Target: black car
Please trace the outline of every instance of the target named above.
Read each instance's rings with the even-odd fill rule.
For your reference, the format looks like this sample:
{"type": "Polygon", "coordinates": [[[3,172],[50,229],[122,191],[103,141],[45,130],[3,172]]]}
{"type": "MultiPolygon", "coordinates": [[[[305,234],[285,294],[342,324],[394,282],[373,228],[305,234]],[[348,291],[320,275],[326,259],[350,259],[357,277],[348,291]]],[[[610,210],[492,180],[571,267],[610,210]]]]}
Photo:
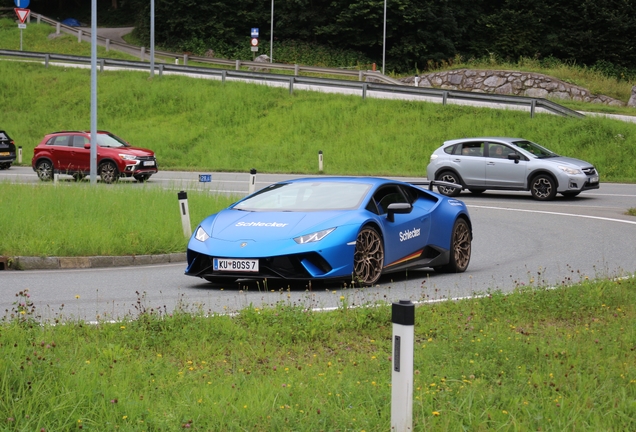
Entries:
{"type": "Polygon", "coordinates": [[[0,170],[9,168],[16,158],[16,148],[14,142],[8,135],[5,131],[0,130],[0,170]]]}

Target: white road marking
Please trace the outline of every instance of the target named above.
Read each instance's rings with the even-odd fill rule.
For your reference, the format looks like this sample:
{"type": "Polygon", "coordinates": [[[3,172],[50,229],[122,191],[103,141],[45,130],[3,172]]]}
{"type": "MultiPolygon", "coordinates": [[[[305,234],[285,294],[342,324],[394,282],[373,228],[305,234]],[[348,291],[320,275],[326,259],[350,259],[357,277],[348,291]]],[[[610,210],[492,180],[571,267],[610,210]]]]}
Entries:
{"type": "Polygon", "coordinates": [[[636,221],[631,221],[619,219],[603,217],[585,215],[575,214],[571,214],[559,212],[542,211],[536,210],[520,209],[516,209],[501,207],[482,206],[466,205],[469,207],[476,208],[489,209],[511,211],[532,213],[547,214],[553,215],[566,216],[599,220],[608,221],[631,224],[636,225],[636,221]]]}

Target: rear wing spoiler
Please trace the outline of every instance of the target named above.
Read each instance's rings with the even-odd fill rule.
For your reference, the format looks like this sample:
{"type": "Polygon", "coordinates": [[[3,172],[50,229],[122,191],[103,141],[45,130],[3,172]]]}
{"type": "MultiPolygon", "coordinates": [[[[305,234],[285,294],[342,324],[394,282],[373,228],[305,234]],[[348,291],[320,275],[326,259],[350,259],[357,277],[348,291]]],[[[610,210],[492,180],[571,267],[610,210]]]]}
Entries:
{"type": "Polygon", "coordinates": [[[439,186],[458,189],[462,189],[464,187],[463,186],[459,184],[442,181],[436,180],[430,180],[432,181],[422,182],[411,182],[410,184],[417,186],[427,186],[428,190],[432,190],[434,185],[435,187],[439,186]]]}

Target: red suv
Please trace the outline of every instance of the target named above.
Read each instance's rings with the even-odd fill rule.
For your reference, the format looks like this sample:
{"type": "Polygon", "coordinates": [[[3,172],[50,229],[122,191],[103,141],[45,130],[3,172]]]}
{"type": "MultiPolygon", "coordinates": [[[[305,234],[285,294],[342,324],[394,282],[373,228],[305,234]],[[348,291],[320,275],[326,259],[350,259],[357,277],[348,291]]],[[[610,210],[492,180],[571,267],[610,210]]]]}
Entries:
{"type": "MultiPolygon", "coordinates": [[[[34,150],[34,156],[32,160],[32,167],[42,181],[51,181],[55,173],[71,175],[78,181],[90,174],[90,131],[64,131],[47,134],[34,150]]],[[[112,183],[122,177],[133,177],[138,181],[143,182],[149,179],[158,169],[154,152],[147,149],[132,147],[126,141],[106,131],[97,131],[97,173],[104,183],[112,183]]]]}

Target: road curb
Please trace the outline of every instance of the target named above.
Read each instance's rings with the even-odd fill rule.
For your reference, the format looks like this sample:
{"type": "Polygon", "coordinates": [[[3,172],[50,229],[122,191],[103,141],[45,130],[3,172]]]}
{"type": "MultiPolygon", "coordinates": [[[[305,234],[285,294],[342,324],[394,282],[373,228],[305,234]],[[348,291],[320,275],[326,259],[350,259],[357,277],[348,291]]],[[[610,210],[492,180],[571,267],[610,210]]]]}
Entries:
{"type": "Polygon", "coordinates": [[[0,265],[0,269],[25,270],[40,270],[73,269],[100,268],[134,266],[174,263],[186,262],[186,253],[173,253],[169,254],[149,255],[113,256],[70,257],[35,257],[27,256],[5,257],[0,257],[0,261],[5,265],[0,265]]]}

